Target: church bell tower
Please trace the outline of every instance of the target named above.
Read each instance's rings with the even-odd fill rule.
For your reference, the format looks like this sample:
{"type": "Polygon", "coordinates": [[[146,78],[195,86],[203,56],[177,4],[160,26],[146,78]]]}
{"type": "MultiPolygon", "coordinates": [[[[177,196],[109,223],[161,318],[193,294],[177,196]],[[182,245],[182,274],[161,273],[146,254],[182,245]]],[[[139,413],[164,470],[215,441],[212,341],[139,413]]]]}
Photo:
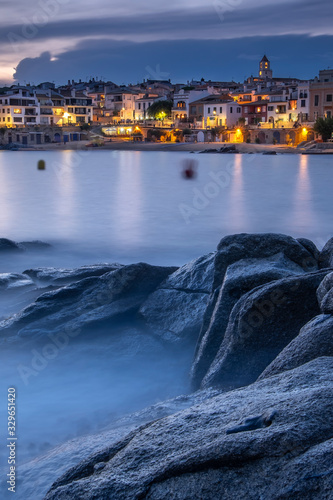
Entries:
{"type": "Polygon", "coordinates": [[[259,65],[259,78],[262,79],[266,80],[268,79],[272,79],[273,72],[272,71],[270,67],[270,62],[265,54],[264,56],[260,62],[259,65]]]}

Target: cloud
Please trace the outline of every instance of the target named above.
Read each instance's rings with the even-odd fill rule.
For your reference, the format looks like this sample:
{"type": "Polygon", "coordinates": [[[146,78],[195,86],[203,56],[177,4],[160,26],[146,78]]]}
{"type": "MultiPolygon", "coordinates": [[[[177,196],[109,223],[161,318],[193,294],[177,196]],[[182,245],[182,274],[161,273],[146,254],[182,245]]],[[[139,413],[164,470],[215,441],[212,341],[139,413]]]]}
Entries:
{"type": "Polygon", "coordinates": [[[315,36],[328,34],[333,36],[333,26],[331,20],[333,16],[333,2],[329,0],[322,0],[316,3],[312,0],[291,0],[285,6],[279,2],[267,2],[264,7],[260,4],[249,7],[249,3],[241,0],[214,0],[208,7],[178,10],[167,10],[163,12],[146,12],[131,16],[117,15],[104,15],[99,17],[79,18],[85,10],[79,12],[76,19],[57,19],[51,16],[41,24],[30,22],[28,17],[22,24],[9,24],[0,28],[0,38],[3,44],[15,44],[15,39],[18,45],[36,40],[52,40],[53,45],[55,40],[63,38],[77,40],[96,37],[122,40],[141,41],[184,39],[231,39],[252,36],[278,36],[282,34],[308,34],[315,36]]]}
{"type": "Polygon", "coordinates": [[[129,83],[136,83],[144,78],[156,78],[156,73],[169,78],[174,82],[185,82],[190,79],[203,77],[214,80],[234,80],[242,81],[245,77],[258,73],[258,63],[264,52],[272,59],[274,76],[295,77],[309,79],[317,75],[318,71],[330,63],[331,52],[327,49],[332,46],[333,36],[324,36],[313,38],[306,36],[282,36],[278,37],[239,38],[231,40],[180,40],[136,43],[128,41],[119,41],[90,39],[79,42],[74,49],[62,52],[54,61],[48,51],[37,57],[22,59],[16,67],[15,79],[20,82],[39,82],[47,80],[65,84],[68,79],[86,79],[92,76],[103,77],[118,84],[129,83]],[[238,53],[244,58],[237,58],[238,53]],[[255,61],[254,55],[260,56],[255,61]],[[246,53],[249,57],[245,58],[246,53]]]}

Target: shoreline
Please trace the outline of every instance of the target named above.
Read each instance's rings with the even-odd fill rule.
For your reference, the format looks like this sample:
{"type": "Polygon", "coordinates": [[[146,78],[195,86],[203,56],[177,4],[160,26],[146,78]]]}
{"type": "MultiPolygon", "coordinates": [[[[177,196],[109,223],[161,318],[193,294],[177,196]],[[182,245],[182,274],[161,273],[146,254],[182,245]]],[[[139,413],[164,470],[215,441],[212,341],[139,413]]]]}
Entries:
{"type": "MultiPolygon", "coordinates": [[[[57,144],[53,143],[39,145],[38,147],[21,148],[17,151],[75,151],[79,150],[90,151],[103,151],[107,150],[116,151],[147,151],[182,152],[190,152],[197,153],[209,149],[219,149],[224,146],[235,146],[237,152],[244,154],[252,153],[258,154],[275,151],[280,154],[302,154],[302,149],[285,145],[259,144],[235,143],[221,143],[223,142],[209,143],[142,143],[126,141],[113,141],[105,142],[104,145],[96,147],[86,147],[92,141],[85,141],[75,142],[77,141],[64,144],[57,144]]],[[[229,153],[221,153],[224,154],[231,154],[229,153]]]]}

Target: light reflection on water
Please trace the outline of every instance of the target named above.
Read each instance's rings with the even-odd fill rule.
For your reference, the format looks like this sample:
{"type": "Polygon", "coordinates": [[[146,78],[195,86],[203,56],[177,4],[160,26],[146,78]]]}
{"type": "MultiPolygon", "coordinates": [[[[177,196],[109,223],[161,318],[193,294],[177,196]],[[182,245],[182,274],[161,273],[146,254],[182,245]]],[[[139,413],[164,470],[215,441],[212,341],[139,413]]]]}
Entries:
{"type": "MultiPolygon", "coordinates": [[[[39,239],[53,243],[53,250],[0,257],[0,272],[19,271],[36,266],[76,266],[89,263],[118,261],[124,263],[144,261],[154,264],[180,264],[215,249],[222,236],[237,232],[279,232],[312,239],[321,247],[332,235],[332,212],[333,204],[331,192],[333,173],[331,157],[310,157],[294,155],[265,156],[259,155],[198,155],[198,178],[188,181],[181,176],[181,163],[187,153],[90,152],[78,153],[72,152],[1,152],[0,157],[0,236],[18,241],[39,239]],[[42,157],[47,161],[46,171],[37,171],[37,161],[42,157]],[[184,205],[190,214],[187,224],[180,209],[184,205]],[[220,174],[221,185],[212,179],[220,174]]],[[[186,391],[188,383],[187,375],[191,360],[191,353],[179,353],[179,360],[172,351],[168,357],[159,346],[137,343],[137,337],[122,333],[120,348],[118,338],[106,336],[92,344],[82,340],[78,345],[74,342],[25,387],[18,377],[17,364],[31,365],[32,352],[2,353],[0,376],[3,385],[1,393],[5,394],[7,383],[16,384],[20,398],[21,459],[40,454],[46,441],[50,446],[102,426],[111,413],[129,411],[186,391]],[[132,344],[141,348],[144,355],[131,354],[132,344]],[[32,442],[36,448],[29,450],[32,442]]],[[[58,477],[55,470],[49,472],[49,484],[58,477]]],[[[42,491],[37,491],[36,500],[43,497],[42,491]]],[[[5,458],[0,456],[0,467],[5,458]]]]}
{"type": "MultiPolygon", "coordinates": [[[[180,264],[214,249],[223,236],[237,232],[279,232],[313,239],[320,245],[331,236],[332,197],[331,192],[333,173],[331,157],[292,155],[265,156],[261,155],[195,155],[199,162],[198,177],[194,180],[185,180],[181,175],[181,162],[188,153],[157,152],[97,152],[2,152],[0,156],[0,235],[17,241],[37,239],[52,242],[62,265],[80,264],[99,261],[116,261],[129,262],[141,260],[163,264],[180,264]],[[223,186],[212,187],[212,175],[224,171],[230,176],[223,186]],[[46,171],[37,171],[36,164],[42,156],[48,165],[46,171]],[[186,221],[179,206],[186,206],[191,214],[186,221]],[[198,196],[201,204],[197,210],[198,196]]],[[[42,258],[43,265],[48,262],[45,254],[42,258]]]]}

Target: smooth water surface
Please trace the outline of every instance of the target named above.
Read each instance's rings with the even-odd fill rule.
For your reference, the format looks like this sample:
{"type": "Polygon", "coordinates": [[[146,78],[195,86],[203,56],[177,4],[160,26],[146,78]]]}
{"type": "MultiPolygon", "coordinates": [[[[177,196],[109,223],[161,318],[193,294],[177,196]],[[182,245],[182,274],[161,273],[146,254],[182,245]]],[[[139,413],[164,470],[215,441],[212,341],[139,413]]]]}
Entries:
{"type": "MultiPolygon", "coordinates": [[[[73,267],[101,262],[129,263],[143,261],[153,264],[179,265],[213,250],[224,235],[242,232],[279,232],[312,239],[320,248],[332,235],[332,208],[333,156],[279,155],[275,156],[194,154],[169,152],[113,152],[101,151],[65,152],[0,152],[0,236],[19,241],[41,240],[53,244],[50,250],[0,255],[0,272],[22,272],[28,268],[39,266],[73,267]],[[193,180],[186,180],[181,176],[182,162],[186,157],[198,160],[198,176],[193,180]],[[46,171],[37,171],[37,160],[46,159],[46,171]]],[[[1,441],[5,442],[5,399],[8,386],[14,385],[18,392],[18,407],[19,463],[39,456],[52,447],[80,435],[99,431],[113,416],[136,410],[156,402],[189,391],[188,377],[192,356],[192,352],[168,351],[155,339],[129,331],[119,331],[119,335],[92,335],[94,339],[84,338],[72,342],[44,366],[39,356],[49,339],[42,339],[35,346],[15,348],[2,346],[0,360],[1,441]],[[26,381],[22,376],[22,366],[35,371],[26,381]]],[[[45,470],[43,487],[36,481],[35,500],[41,499],[58,475],[57,470],[45,470]]],[[[18,500],[26,498],[24,478],[20,478],[18,500]]],[[[9,315],[8,302],[0,301],[0,317],[9,315]]],[[[6,450],[2,446],[0,456],[0,469],[6,465],[6,450]]]]}
{"type": "Polygon", "coordinates": [[[308,237],[321,246],[332,236],[332,210],[333,156],[279,155],[275,156],[194,154],[170,152],[73,151],[51,152],[1,152],[0,157],[0,235],[18,241],[39,239],[54,244],[55,253],[49,252],[38,257],[40,265],[74,265],[108,261],[119,261],[125,263],[140,261],[162,264],[182,264],[195,257],[214,250],[220,239],[227,234],[242,232],[281,232],[297,237],[308,237]],[[198,159],[198,177],[193,180],[185,180],[181,175],[181,161],[188,157],[198,159]],[[36,165],[40,158],[46,159],[46,171],[38,171],[36,165]]]}

